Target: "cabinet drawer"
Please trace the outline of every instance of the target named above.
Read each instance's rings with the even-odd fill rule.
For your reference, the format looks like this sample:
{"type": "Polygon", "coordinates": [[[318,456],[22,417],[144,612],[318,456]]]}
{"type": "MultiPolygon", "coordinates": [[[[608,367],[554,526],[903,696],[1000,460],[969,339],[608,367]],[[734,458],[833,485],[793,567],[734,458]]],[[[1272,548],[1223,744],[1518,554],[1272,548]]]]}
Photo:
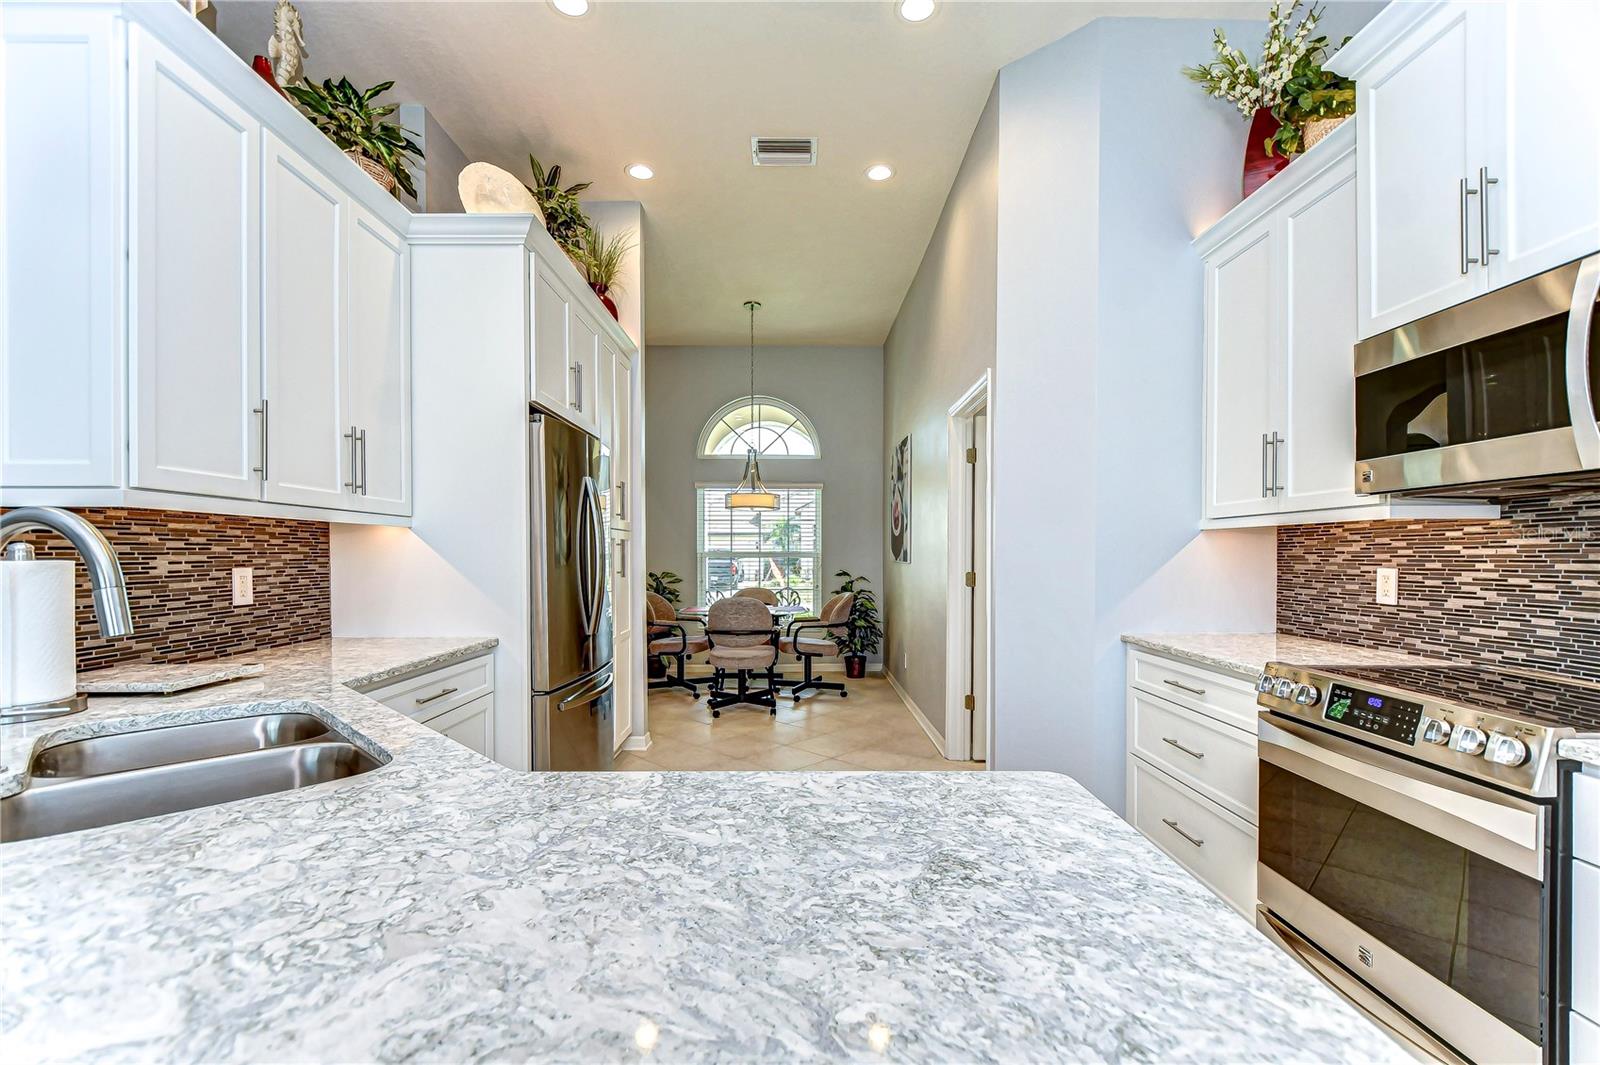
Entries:
{"type": "Polygon", "coordinates": [[[1256,839],[1252,828],[1136,757],[1129,759],[1130,785],[1130,815],[1136,828],[1231,906],[1248,917],[1253,911],[1256,894],[1256,839]]]}
{"type": "Polygon", "coordinates": [[[1135,688],[1129,688],[1130,741],[1131,751],[1250,823],[1257,823],[1257,756],[1255,735],[1186,709],[1135,688]]]}
{"type": "Polygon", "coordinates": [[[443,713],[461,706],[493,690],[493,655],[486,655],[456,663],[368,692],[370,697],[417,720],[426,722],[443,713]]]}
{"type": "Polygon", "coordinates": [[[1591,1018],[1600,1017],[1600,867],[1576,860],[1573,864],[1571,912],[1572,960],[1571,1007],[1591,1018]]]}
{"type": "Polygon", "coordinates": [[[1595,865],[1600,865],[1600,777],[1586,772],[1572,774],[1571,778],[1573,791],[1573,853],[1575,857],[1595,865]]]}
{"type": "Polygon", "coordinates": [[[1137,650],[1130,650],[1129,680],[1132,685],[1255,734],[1257,709],[1255,688],[1248,682],[1185,663],[1137,650]]]}
{"type": "Polygon", "coordinates": [[[442,713],[431,714],[423,723],[428,727],[486,757],[493,757],[494,696],[491,692],[478,697],[468,703],[442,713]]]}

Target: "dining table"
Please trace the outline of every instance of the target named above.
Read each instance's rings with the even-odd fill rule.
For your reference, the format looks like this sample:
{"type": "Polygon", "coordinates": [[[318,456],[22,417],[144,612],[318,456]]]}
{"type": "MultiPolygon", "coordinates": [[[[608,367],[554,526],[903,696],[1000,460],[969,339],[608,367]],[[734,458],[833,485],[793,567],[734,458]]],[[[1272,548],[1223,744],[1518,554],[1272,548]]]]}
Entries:
{"type": "MultiPolygon", "coordinates": [[[[775,623],[782,626],[795,619],[811,615],[810,607],[798,604],[765,604],[772,616],[775,623]]],[[[705,622],[710,608],[709,604],[701,604],[690,607],[681,608],[676,612],[680,618],[690,619],[701,622],[705,622]]]]}

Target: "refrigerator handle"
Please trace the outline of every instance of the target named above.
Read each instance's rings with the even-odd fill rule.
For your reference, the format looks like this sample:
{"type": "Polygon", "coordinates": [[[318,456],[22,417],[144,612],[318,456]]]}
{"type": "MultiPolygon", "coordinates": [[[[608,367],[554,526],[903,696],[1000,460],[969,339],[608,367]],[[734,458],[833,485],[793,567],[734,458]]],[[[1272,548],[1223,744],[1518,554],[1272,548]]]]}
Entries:
{"type": "Polygon", "coordinates": [[[593,636],[592,621],[594,608],[592,603],[593,581],[593,568],[589,524],[591,515],[588,498],[590,488],[589,480],[586,476],[581,484],[579,504],[577,510],[574,548],[577,562],[580,604],[585,636],[593,636]]]}
{"type": "Polygon", "coordinates": [[[605,546],[603,540],[603,524],[600,511],[598,487],[591,477],[585,476],[584,481],[584,497],[589,516],[588,527],[591,564],[589,571],[591,586],[589,594],[589,615],[586,620],[590,635],[597,635],[604,600],[605,564],[605,546]]]}

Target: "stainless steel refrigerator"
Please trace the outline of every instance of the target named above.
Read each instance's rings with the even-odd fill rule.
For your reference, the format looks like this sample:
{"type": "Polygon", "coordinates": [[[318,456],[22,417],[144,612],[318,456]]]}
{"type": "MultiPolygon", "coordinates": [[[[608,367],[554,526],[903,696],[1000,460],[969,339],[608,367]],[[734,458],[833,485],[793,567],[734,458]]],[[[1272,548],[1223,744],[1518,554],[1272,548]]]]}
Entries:
{"type": "Polygon", "coordinates": [[[530,409],[531,555],[533,764],[539,770],[602,770],[611,768],[613,751],[612,624],[609,588],[607,487],[610,483],[608,452],[599,439],[535,405],[530,409]]]}

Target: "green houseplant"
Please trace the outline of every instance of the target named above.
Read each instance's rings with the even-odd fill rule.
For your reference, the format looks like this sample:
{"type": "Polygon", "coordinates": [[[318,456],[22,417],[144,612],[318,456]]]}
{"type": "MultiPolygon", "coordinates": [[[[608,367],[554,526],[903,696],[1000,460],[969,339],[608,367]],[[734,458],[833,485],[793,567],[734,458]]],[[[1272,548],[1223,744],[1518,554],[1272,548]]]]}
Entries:
{"type": "Polygon", "coordinates": [[[548,233],[581,269],[585,269],[584,243],[586,234],[592,227],[578,199],[578,194],[590,187],[590,182],[575,183],[563,189],[560,184],[561,168],[558,163],[546,170],[535,156],[529,155],[534,182],[528,188],[535,198],[543,215],[548,233]]]}
{"type": "Polygon", "coordinates": [[[582,268],[586,280],[614,319],[618,318],[618,308],[609,293],[622,291],[619,279],[624,260],[634,246],[629,234],[623,233],[606,238],[592,225],[586,228],[582,240],[582,268]]]}
{"type": "Polygon", "coordinates": [[[844,658],[847,677],[858,679],[865,676],[866,656],[879,650],[883,634],[873,591],[866,587],[870,580],[864,576],[856,576],[840,569],[834,576],[844,579],[834,594],[849,592],[854,595],[846,633],[832,637],[844,658]]]}
{"type": "Polygon", "coordinates": [[[408,156],[423,159],[423,149],[409,138],[410,131],[387,119],[398,107],[394,104],[374,105],[375,98],[393,87],[393,81],[382,82],[364,91],[358,89],[344,76],[337,83],[328,78],[319,85],[309,81],[302,85],[284,85],[282,89],[296,101],[318,129],[388,191],[394,193],[397,187],[415,198],[416,192],[408,166],[408,156]]]}

